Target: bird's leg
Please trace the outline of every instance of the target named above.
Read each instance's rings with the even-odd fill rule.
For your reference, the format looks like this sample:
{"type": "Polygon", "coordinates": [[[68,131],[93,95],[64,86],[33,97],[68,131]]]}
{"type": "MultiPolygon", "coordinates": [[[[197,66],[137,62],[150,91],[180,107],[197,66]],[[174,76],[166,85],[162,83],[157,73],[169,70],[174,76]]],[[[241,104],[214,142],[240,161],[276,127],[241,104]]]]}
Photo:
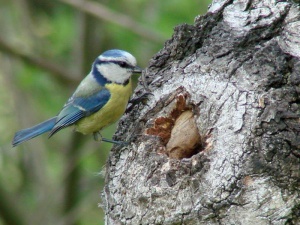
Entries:
{"type": "Polygon", "coordinates": [[[94,132],[93,134],[94,140],[98,142],[102,142],[102,136],[100,132],[94,132]]]}
{"type": "Polygon", "coordinates": [[[129,143],[121,141],[116,141],[104,138],[102,136],[100,132],[95,132],[93,133],[94,139],[94,140],[98,142],[102,142],[102,141],[114,144],[121,145],[126,145],[129,143]]]}

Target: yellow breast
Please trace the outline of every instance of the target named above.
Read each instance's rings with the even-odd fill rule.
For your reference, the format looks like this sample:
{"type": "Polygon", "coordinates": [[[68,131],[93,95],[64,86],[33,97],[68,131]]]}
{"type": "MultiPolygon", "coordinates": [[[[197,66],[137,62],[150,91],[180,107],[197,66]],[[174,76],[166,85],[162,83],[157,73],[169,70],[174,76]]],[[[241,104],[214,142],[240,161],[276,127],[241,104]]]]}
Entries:
{"type": "Polygon", "coordinates": [[[97,112],[89,116],[78,121],[75,126],[75,130],[84,134],[88,134],[93,133],[99,131],[106,126],[111,124],[118,120],[125,112],[126,106],[132,93],[131,79],[128,84],[125,86],[113,83],[104,86],[111,92],[111,96],[108,102],[97,112]]]}

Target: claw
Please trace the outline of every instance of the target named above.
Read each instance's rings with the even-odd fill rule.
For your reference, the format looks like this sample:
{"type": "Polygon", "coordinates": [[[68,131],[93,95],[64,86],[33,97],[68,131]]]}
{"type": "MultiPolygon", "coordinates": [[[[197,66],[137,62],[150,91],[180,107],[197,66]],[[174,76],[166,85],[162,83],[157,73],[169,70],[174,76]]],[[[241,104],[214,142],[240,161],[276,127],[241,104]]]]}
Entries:
{"type": "Polygon", "coordinates": [[[145,93],[139,97],[131,99],[131,100],[128,102],[132,104],[126,109],[125,113],[129,112],[134,106],[139,104],[140,103],[141,103],[148,106],[146,102],[150,99],[149,98],[150,95],[155,96],[152,93],[148,92],[145,93]]]}
{"type": "Polygon", "coordinates": [[[148,100],[149,100],[149,97],[150,95],[155,96],[151,93],[147,92],[145,93],[139,97],[129,100],[131,101],[128,102],[134,105],[138,104],[142,102],[144,104],[146,103],[143,101],[148,100]]]}

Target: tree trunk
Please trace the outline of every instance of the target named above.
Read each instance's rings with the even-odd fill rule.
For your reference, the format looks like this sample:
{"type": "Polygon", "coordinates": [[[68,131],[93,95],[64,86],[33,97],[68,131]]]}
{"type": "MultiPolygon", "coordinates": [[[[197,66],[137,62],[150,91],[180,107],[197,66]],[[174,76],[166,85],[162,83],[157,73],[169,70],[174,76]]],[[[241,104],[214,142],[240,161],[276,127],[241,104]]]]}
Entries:
{"type": "Polygon", "coordinates": [[[163,49],[153,57],[143,75],[142,81],[135,91],[136,96],[148,90],[153,94],[145,106],[135,106],[121,119],[116,137],[131,142],[128,146],[113,146],[106,168],[106,184],[103,196],[107,224],[224,224],[263,225],[300,224],[300,118],[300,87],[300,13],[295,2],[268,0],[228,1],[215,0],[211,5],[207,14],[196,18],[194,25],[183,25],[176,27],[172,39],[167,41],[163,49]]]}

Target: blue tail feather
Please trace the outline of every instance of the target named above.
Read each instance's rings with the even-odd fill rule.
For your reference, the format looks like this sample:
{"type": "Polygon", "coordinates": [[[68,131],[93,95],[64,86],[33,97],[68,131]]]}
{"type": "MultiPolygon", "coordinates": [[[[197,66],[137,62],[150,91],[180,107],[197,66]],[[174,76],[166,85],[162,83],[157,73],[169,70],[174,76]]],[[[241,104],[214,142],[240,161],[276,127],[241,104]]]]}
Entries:
{"type": "Polygon", "coordinates": [[[50,119],[34,126],[30,128],[24,129],[17,132],[16,133],[12,142],[13,147],[14,147],[24,142],[42,134],[50,131],[54,126],[56,121],[56,117],[54,117],[50,119]]]}

